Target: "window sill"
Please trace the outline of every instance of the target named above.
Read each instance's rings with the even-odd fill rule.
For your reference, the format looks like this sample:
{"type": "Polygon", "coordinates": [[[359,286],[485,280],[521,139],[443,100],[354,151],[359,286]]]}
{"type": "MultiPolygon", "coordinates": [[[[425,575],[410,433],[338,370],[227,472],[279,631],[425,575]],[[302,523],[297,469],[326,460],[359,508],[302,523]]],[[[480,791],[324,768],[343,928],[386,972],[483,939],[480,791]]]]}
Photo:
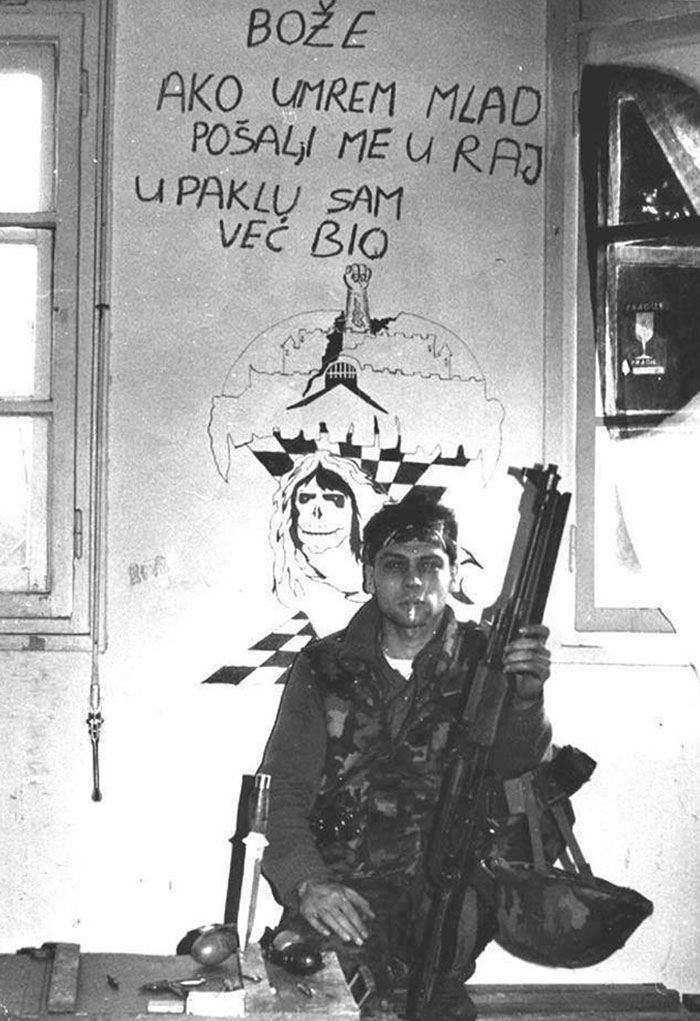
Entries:
{"type": "Polygon", "coordinates": [[[57,651],[78,652],[91,651],[92,643],[90,636],[86,634],[0,634],[0,651],[37,652],[53,652],[57,651]]]}
{"type": "Polygon", "coordinates": [[[553,664],[604,665],[619,665],[693,667],[688,650],[680,637],[676,634],[621,633],[599,632],[576,632],[572,630],[569,634],[564,633],[550,640],[553,664]]]}

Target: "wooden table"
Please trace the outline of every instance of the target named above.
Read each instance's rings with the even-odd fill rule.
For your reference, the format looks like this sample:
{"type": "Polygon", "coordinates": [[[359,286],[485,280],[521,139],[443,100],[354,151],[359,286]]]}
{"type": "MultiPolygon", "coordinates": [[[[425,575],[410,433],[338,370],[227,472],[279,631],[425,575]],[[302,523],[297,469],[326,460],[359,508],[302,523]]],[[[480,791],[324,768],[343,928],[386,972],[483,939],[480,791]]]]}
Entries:
{"type": "MultiPolygon", "coordinates": [[[[186,1004],[173,996],[141,991],[144,985],[164,980],[188,979],[205,973],[207,991],[220,991],[225,981],[239,976],[234,957],[215,968],[204,969],[188,956],[161,956],[97,953],[82,953],[76,944],[49,944],[30,953],[0,956],[0,1021],[71,1021],[71,1016],[88,1021],[152,1021],[163,1005],[180,1012],[171,1021],[184,1013],[186,1004]]],[[[700,1021],[700,996],[682,996],[660,984],[616,985],[555,984],[518,986],[469,986],[480,1017],[494,1021],[644,1021],[700,1021]]],[[[247,1021],[313,1021],[358,1019],[360,1014],[334,955],[325,954],[323,971],[301,980],[262,960],[257,945],[243,955],[244,992],[240,998],[247,1021]]],[[[197,1013],[205,1021],[215,1015],[197,1013]]]]}
{"type": "MultiPolygon", "coordinates": [[[[227,999],[237,999],[222,994],[224,983],[235,984],[240,972],[234,957],[215,967],[204,968],[188,956],[161,956],[99,953],[80,953],[77,944],[56,944],[43,951],[0,956],[0,1021],[70,1021],[70,1016],[108,1021],[153,1021],[157,1014],[175,1021],[184,1016],[187,1003],[172,994],[143,991],[142,987],[162,980],[173,981],[205,976],[207,982],[195,991],[201,1000],[201,992],[214,993],[225,1007],[227,999]]],[[[249,1021],[319,1021],[326,1018],[354,1021],[359,1018],[359,1012],[334,954],[324,954],[324,968],[315,975],[300,979],[264,961],[256,944],[242,956],[241,970],[244,976],[244,1017],[249,1021]]],[[[203,1021],[217,1015],[203,1014],[199,1009],[197,1015],[203,1021]]]]}

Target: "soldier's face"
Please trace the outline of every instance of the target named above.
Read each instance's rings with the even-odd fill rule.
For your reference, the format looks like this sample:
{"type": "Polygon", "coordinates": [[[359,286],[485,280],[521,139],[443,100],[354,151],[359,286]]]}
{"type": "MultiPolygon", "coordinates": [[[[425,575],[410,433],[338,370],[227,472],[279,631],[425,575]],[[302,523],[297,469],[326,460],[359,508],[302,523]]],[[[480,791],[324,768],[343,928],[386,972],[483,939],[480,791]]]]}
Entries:
{"type": "Polygon", "coordinates": [[[381,613],[400,628],[419,629],[432,627],[440,618],[449,594],[456,586],[456,567],[451,565],[448,556],[442,548],[430,543],[411,542],[386,545],[378,552],[374,565],[365,567],[365,586],[368,592],[375,596],[381,613]]]}

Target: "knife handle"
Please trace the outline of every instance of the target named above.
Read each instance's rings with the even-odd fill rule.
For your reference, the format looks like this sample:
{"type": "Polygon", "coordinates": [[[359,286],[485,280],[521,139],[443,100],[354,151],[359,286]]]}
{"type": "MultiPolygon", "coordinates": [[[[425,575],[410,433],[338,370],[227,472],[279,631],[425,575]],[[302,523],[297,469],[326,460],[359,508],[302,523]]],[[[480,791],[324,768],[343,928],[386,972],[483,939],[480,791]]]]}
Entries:
{"type": "Polygon", "coordinates": [[[251,799],[252,806],[250,830],[254,833],[265,834],[267,830],[269,815],[269,807],[271,775],[263,773],[256,773],[254,779],[254,786],[251,799]]]}

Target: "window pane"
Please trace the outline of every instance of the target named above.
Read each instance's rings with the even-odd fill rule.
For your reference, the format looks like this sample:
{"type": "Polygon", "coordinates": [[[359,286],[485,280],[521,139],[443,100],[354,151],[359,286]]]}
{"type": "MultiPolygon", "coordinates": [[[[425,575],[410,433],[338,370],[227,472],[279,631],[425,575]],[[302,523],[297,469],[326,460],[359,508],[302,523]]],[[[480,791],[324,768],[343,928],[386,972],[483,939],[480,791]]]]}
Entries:
{"type": "Polygon", "coordinates": [[[28,398],[47,399],[50,394],[50,377],[51,233],[44,230],[0,229],[0,398],[28,398]]]}
{"type": "Polygon", "coordinates": [[[666,219],[675,220],[694,216],[693,208],[681,184],[674,173],[647,123],[634,102],[628,101],[620,104],[620,144],[621,156],[620,179],[620,223],[651,221],[666,219]]]}
{"type": "Polygon", "coordinates": [[[0,39],[0,136],[2,143],[0,150],[0,212],[32,212],[49,210],[53,204],[54,162],[54,74],[55,52],[53,46],[42,44],[31,47],[0,39]]]}
{"type": "Polygon", "coordinates": [[[700,391],[700,237],[680,243],[664,240],[656,242],[642,241],[609,246],[608,278],[610,285],[607,302],[610,313],[608,332],[610,349],[608,357],[610,382],[609,393],[615,397],[608,404],[609,425],[626,429],[652,427],[682,407],[700,391]]]}
{"type": "Polygon", "coordinates": [[[594,597],[596,605],[600,606],[620,608],[658,605],[658,595],[647,582],[628,532],[616,484],[617,467],[613,447],[614,441],[605,427],[598,427],[596,431],[595,454],[595,528],[594,597]]]}
{"type": "Polygon", "coordinates": [[[8,592],[34,592],[48,590],[47,540],[48,496],[47,484],[48,418],[24,416],[0,419],[0,477],[4,480],[0,492],[0,590],[8,592]]]}

